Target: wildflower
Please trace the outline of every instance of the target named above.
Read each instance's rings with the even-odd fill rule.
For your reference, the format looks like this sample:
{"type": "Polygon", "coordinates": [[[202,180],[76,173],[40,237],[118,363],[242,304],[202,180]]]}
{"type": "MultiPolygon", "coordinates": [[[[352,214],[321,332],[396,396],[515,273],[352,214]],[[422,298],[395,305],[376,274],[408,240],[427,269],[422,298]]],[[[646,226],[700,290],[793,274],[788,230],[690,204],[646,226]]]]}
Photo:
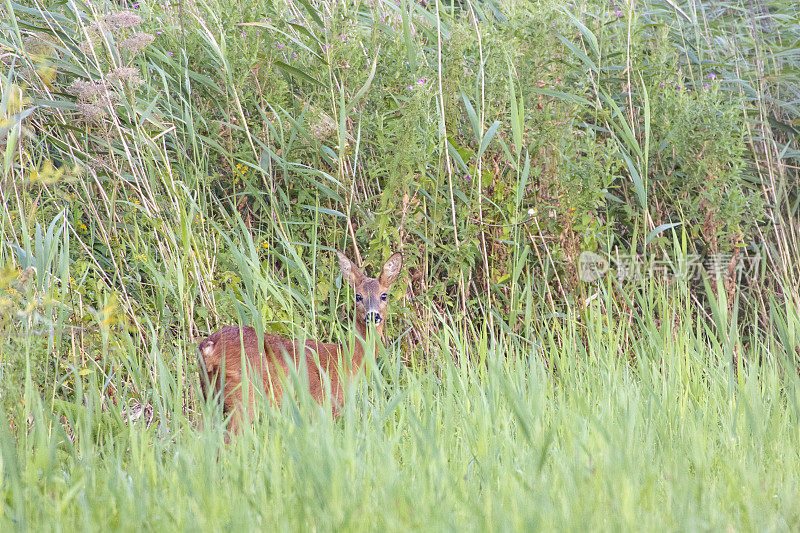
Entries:
{"type": "Polygon", "coordinates": [[[260,36],[260,29],[257,29],[256,31],[256,35],[259,36],[260,36]]]}
{"type": "Polygon", "coordinates": [[[417,81],[418,84],[425,84],[426,81],[425,78],[419,78],[417,81]]]}
{"type": "Polygon", "coordinates": [[[68,90],[78,98],[77,107],[86,120],[94,121],[106,115],[106,107],[116,105],[119,100],[119,94],[111,90],[104,83],[77,79],[69,86],[68,90]]]}
{"type": "Polygon", "coordinates": [[[77,108],[81,114],[86,120],[91,122],[96,121],[103,117],[107,114],[105,108],[101,106],[95,104],[83,103],[78,103],[77,108]]]}
{"type": "Polygon", "coordinates": [[[107,77],[109,80],[117,82],[128,82],[130,85],[135,87],[142,84],[143,80],[139,75],[138,69],[131,67],[118,67],[109,73],[107,77]]]}
{"type": "Polygon", "coordinates": [[[140,16],[130,11],[122,11],[107,17],[107,21],[111,27],[115,29],[128,28],[132,28],[141,24],[142,20],[140,16]]]}
{"type": "Polygon", "coordinates": [[[86,32],[87,40],[80,43],[78,48],[82,51],[87,54],[91,53],[97,43],[102,43],[104,34],[107,24],[101,19],[86,26],[86,32]]]}
{"type": "Polygon", "coordinates": [[[471,179],[471,175],[470,174],[466,174],[465,177],[466,180],[470,180],[471,179]]]}
{"type": "Polygon", "coordinates": [[[269,244],[266,240],[264,241],[261,243],[262,248],[267,249],[269,248],[269,244]]]}
{"type": "Polygon", "coordinates": [[[714,74],[712,73],[708,75],[708,78],[712,80],[716,80],[717,76],[714,74]]]}
{"type": "Polygon", "coordinates": [[[706,90],[709,86],[709,84],[708,83],[704,83],[704,88],[706,88],[706,90]]]}
{"type": "Polygon", "coordinates": [[[665,83],[663,82],[661,82],[660,85],[662,88],[665,87],[665,83]]]}
{"type": "Polygon", "coordinates": [[[174,56],[173,55],[173,52],[169,51],[168,53],[167,51],[167,55],[170,57],[174,56]]]}
{"type": "Polygon", "coordinates": [[[620,10],[616,10],[616,16],[619,18],[621,18],[623,15],[622,11],[620,10]]]}
{"type": "Polygon", "coordinates": [[[279,42],[277,46],[278,50],[282,50],[283,49],[283,45],[280,43],[279,42]]]}
{"type": "Polygon", "coordinates": [[[101,83],[92,81],[88,81],[80,79],[76,79],[71,83],[67,91],[78,97],[79,100],[86,101],[94,100],[101,96],[101,95],[105,90],[105,86],[101,83]]]}
{"type": "Polygon", "coordinates": [[[87,230],[87,226],[83,223],[80,224],[80,229],[85,230],[87,230]]]}
{"type": "Polygon", "coordinates": [[[407,89],[411,90],[413,87],[412,85],[409,85],[408,84],[407,89]]]}
{"type": "Polygon", "coordinates": [[[151,34],[138,32],[133,36],[123,41],[120,46],[134,54],[138,54],[155,40],[155,36],[151,34]]]}

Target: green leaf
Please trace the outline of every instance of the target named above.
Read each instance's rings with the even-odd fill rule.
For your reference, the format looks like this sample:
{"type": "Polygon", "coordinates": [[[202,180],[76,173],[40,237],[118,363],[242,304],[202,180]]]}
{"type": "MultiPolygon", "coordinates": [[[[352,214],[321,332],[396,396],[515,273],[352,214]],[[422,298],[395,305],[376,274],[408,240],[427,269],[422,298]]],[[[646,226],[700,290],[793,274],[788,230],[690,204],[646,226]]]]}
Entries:
{"type": "Polygon", "coordinates": [[[479,150],[477,156],[479,160],[483,154],[488,147],[495,135],[501,123],[500,121],[495,121],[492,125],[483,136],[479,150]]]}
{"type": "Polygon", "coordinates": [[[588,107],[593,107],[592,103],[587,99],[581,96],[565,92],[535,87],[534,87],[529,90],[535,94],[540,94],[588,107]]]}
{"type": "Polygon", "coordinates": [[[375,56],[371,68],[370,72],[366,81],[356,94],[352,99],[347,107],[347,113],[354,109],[358,102],[366,93],[369,89],[373,80],[375,75],[378,57],[380,56],[380,46],[375,53],[375,56]]]}
{"type": "Polygon", "coordinates": [[[654,238],[662,233],[667,230],[678,226],[682,224],[682,222],[676,222],[674,223],[668,223],[660,225],[650,232],[645,241],[645,245],[649,244],[654,238]]]}
{"type": "Polygon", "coordinates": [[[319,87],[325,87],[320,81],[303,71],[285,63],[281,61],[275,60],[274,62],[276,66],[284,75],[291,76],[295,76],[300,78],[319,87]]]}

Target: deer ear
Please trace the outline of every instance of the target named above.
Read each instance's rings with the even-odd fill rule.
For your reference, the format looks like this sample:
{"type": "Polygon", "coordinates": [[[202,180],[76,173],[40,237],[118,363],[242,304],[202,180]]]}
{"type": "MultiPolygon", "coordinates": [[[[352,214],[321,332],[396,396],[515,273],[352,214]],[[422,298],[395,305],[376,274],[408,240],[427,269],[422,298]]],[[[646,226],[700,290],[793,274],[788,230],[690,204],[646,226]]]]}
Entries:
{"type": "Polygon", "coordinates": [[[337,256],[342,274],[343,278],[349,283],[354,286],[364,277],[363,273],[345,255],[341,252],[337,250],[337,256]]]}
{"type": "Polygon", "coordinates": [[[383,266],[379,279],[382,286],[387,287],[396,281],[402,269],[403,261],[402,254],[399,252],[394,252],[383,266]]]}

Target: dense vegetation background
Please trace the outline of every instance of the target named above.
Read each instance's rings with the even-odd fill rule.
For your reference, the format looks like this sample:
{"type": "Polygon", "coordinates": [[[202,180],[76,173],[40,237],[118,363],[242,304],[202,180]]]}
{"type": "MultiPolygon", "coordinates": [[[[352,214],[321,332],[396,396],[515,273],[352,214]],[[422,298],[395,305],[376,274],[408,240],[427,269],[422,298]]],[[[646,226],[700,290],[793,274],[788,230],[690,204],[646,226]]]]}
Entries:
{"type": "Polygon", "coordinates": [[[571,528],[790,529],[800,522],[800,295],[800,13],[794,1],[463,1],[303,0],[140,2],[8,1],[0,6],[0,137],[3,149],[0,218],[0,395],[6,422],[0,423],[2,521],[17,527],[149,527],[420,528],[571,528]],[[351,391],[343,419],[334,422],[302,394],[281,411],[267,404],[254,428],[225,445],[219,413],[198,401],[195,359],[197,341],[223,323],[249,324],[266,331],[336,340],[348,329],[349,295],[338,274],[334,248],[374,271],[394,250],[403,250],[407,270],[394,288],[386,347],[351,391]]]}

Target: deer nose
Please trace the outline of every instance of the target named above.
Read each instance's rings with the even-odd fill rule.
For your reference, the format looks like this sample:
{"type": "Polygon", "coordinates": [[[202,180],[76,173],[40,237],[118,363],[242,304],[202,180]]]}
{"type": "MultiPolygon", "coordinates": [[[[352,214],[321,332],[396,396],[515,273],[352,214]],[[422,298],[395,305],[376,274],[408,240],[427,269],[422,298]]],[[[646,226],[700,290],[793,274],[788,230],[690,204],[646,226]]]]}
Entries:
{"type": "Polygon", "coordinates": [[[379,312],[375,311],[371,311],[367,313],[366,312],[365,321],[367,323],[373,322],[376,326],[382,322],[382,318],[379,312]]]}

